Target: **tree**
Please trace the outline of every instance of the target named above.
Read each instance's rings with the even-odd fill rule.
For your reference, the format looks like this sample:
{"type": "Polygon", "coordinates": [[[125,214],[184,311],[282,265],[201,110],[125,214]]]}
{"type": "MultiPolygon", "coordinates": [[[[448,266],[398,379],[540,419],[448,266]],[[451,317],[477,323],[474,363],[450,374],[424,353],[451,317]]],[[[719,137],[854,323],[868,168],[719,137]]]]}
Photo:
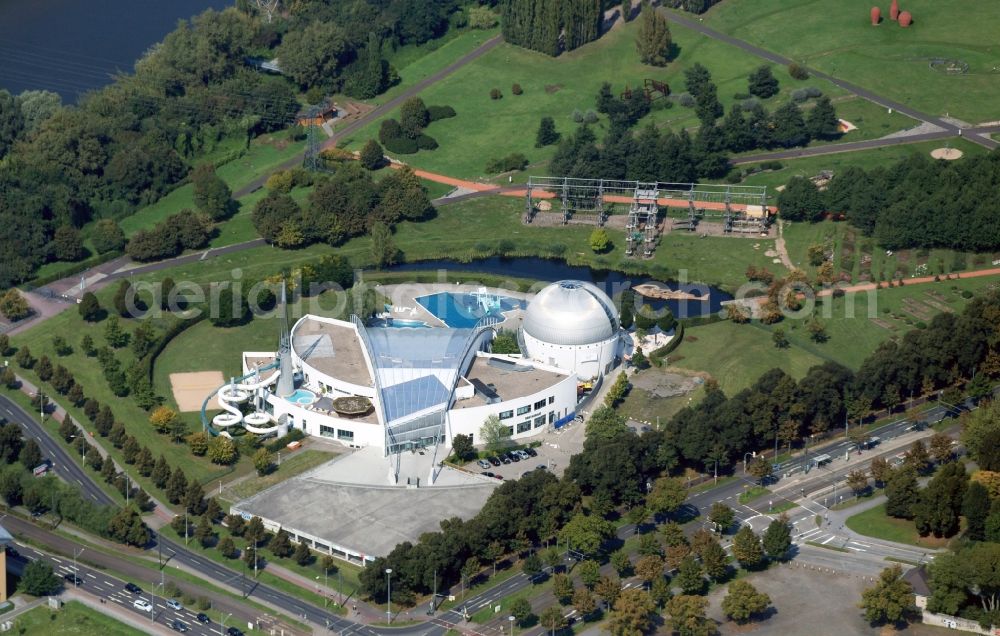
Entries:
{"type": "Polygon", "coordinates": [[[753,459],[753,461],[748,465],[747,471],[756,479],[759,484],[763,484],[765,480],[773,474],[773,468],[771,462],[761,455],[753,459]]]}
{"type": "Polygon", "coordinates": [[[33,438],[29,438],[24,444],[20,450],[19,459],[26,469],[32,469],[40,464],[42,460],[42,454],[37,441],[33,438]]]}
{"type": "Polygon", "coordinates": [[[415,138],[420,135],[429,122],[429,115],[423,100],[418,97],[411,97],[406,100],[400,108],[400,117],[399,121],[403,134],[411,138],[415,138]]]}
{"type": "Polygon", "coordinates": [[[846,476],[846,484],[853,492],[856,497],[865,491],[868,487],[868,478],[866,474],[863,470],[853,470],[846,476]]]}
{"type": "Polygon", "coordinates": [[[514,617],[518,625],[524,625],[527,620],[532,614],[532,609],[530,601],[523,597],[519,597],[512,602],[508,608],[509,614],[514,617]]]}
{"type": "Polygon", "coordinates": [[[96,296],[90,292],[86,292],[81,299],[78,309],[79,314],[86,322],[95,322],[100,320],[103,315],[103,311],[96,296]]]}
{"type": "Polygon", "coordinates": [[[261,447],[255,451],[252,460],[255,468],[259,476],[263,476],[271,472],[274,466],[274,458],[271,452],[266,447],[261,447]]]}
{"type": "Polygon", "coordinates": [[[647,505],[653,513],[667,515],[671,514],[680,508],[686,500],[688,495],[688,489],[680,478],[660,477],[653,482],[653,486],[647,498],[647,505]]]}
{"type": "Polygon", "coordinates": [[[825,206],[822,195],[815,184],[810,179],[799,176],[793,176],[787,183],[784,190],[779,194],[777,202],[782,218],[793,221],[808,221],[812,222],[820,220],[825,212],[825,206]]]}
{"type": "Polygon", "coordinates": [[[235,558],[237,552],[236,547],[231,537],[226,534],[218,543],[216,547],[222,556],[227,559],[235,558]]]}
{"type": "Polygon", "coordinates": [[[190,514],[199,515],[204,512],[206,505],[204,495],[204,489],[197,480],[191,479],[188,484],[183,497],[183,501],[185,508],[190,514]]]}
{"type": "Polygon", "coordinates": [[[723,503],[717,501],[712,504],[708,517],[711,522],[717,525],[720,532],[725,532],[728,528],[732,526],[735,520],[735,512],[730,507],[723,503]]]}
{"type": "Polygon", "coordinates": [[[60,584],[59,579],[55,575],[51,566],[49,563],[40,559],[31,560],[25,567],[21,577],[21,588],[27,593],[31,595],[40,597],[49,595],[55,592],[58,588],[60,584]]]}
{"type": "Polygon", "coordinates": [[[665,66],[669,59],[672,41],[670,30],[665,16],[654,8],[648,0],[643,0],[639,18],[640,22],[636,37],[636,46],[642,63],[657,66],[665,66]]]}
{"type": "Polygon", "coordinates": [[[540,624],[554,636],[555,632],[563,629],[566,625],[566,620],[561,609],[556,606],[550,606],[544,609],[539,619],[540,624]]]}
{"type": "Polygon", "coordinates": [[[480,438],[483,442],[487,450],[494,454],[498,452],[508,445],[512,433],[510,427],[501,423],[497,416],[491,414],[484,422],[480,429],[480,438]]]}
{"type": "Polygon", "coordinates": [[[572,549],[589,556],[597,554],[600,550],[604,542],[614,535],[614,526],[608,521],[600,517],[578,513],[567,522],[559,533],[560,542],[567,542],[572,549]]]}
{"type": "Polygon", "coordinates": [[[585,588],[592,591],[601,578],[600,567],[596,561],[587,559],[581,562],[577,565],[576,570],[585,588]]]}
{"type": "Polygon", "coordinates": [[[951,437],[946,434],[941,432],[936,432],[931,438],[929,444],[929,452],[931,457],[937,463],[942,464],[952,460],[954,451],[953,452],[954,443],[951,437]]]}
{"type": "Polygon", "coordinates": [[[658,578],[663,576],[664,572],[664,562],[661,556],[655,555],[647,555],[641,557],[636,563],[634,568],[637,575],[649,586],[658,578]]]}
{"type": "Polygon", "coordinates": [[[885,458],[877,457],[872,459],[870,466],[870,471],[877,487],[883,487],[891,476],[893,471],[891,466],[885,458]]]}
{"type": "Polygon", "coordinates": [[[258,546],[263,540],[266,534],[266,531],[263,525],[262,519],[260,517],[254,516],[246,525],[243,535],[250,546],[258,546]]]}
{"type": "Polygon", "coordinates": [[[974,541],[981,541],[985,539],[985,531],[986,521],[990,513],[990,500],[988,491],[979,481],[970,481],[964,496],[962,506],[962,514],[966,519],[967,524],[965,537],[974,541]]]}
{"type": "Polygon", "coordinates": [[[806,126],[810,137],[814,139],[832,139],[840,136],[840,123],[829,97],[823,96],[817,102],[813,109],[810,111],[806,121],[806,126]]]}
{"type": "Polygon", "coordinates": [[[728,573],[729,568],[728,564],[729,556],[715,538],[701,550],[701,560],[706,573],[711,578],[716,581],[724,579],[728,573]]]}
{"type": "Polygon", "coordinates": [[[198,431],[187,436],[186,440],[192,453],[196,456],[204,456],[206,453],[211,439],[208,433],[204,431],[198,431]]]}
{"type": "Polygon", "coordinates": [[[634,570],[628,552],[620,549],[613,552],[610,556],[610,563],[619,576],[627,576],[634,570]]]}
{"type": "Polygon", "coordinates": [[[739,530],[734,537],[733,544],[733,555],[740,564],[746,569],[753,569],[760,566],[764,560],[764,553],[760,539],[749,526],[743,525],[739,530]]]}
{"type": "Polygon", "coordinates": [[[108,530],[110,536],[115,540],[128,545],[139,547],[146,546],[150,538],[149,532],[137,510],[133,506],[120,509],[110,520],[108,530]]]}
{"type": "Polygon", "coordinates": [[[552,586],[553,594],[559,603],[564,605],[568,603],[572,596],[574,588],[573,584],[568,575],[560,573],[552,576],[552,586]]]}
{"type": "Polygon", "coordinates": [[[744,580],[738,580],[729,584],[727,595],[723,598],[721,606],[726,615],[738,623],[745,623],[755,615],[761,614],[771,605],[771,599],[767,594],[760,592],[750,583],[744,580]]]}
{"type": "Polygon", "coordinates": [[[765,99],[776,95],[779,91],[779,84],[777,79],[775,78],[769,65],[761,65],[752,72],[748,78],[748,91],[751,95],[765,99]]]}
{"type": "Polygon", "coordinates": [[[764,551],[771,560],[781,560],[786,556],[792,544],[791,535],[791,526],[786,515],[782,514],[779,518],[773,519],[765,531],[762,538],[762,543],[764,551]]]}
{"type": "Polygon", "coordinates": [[[981,469],[989,471],[1000,471],[1000,454],[997,450],[1000,446],[997,442],[997,435],[1000,435],[1000,400],[994,400],[963,416],[964,421],[961,439],[971,458],[975,460],[981,469]]]}
{"type": "Polygon", "coordinates": [[[614,603],[612,616],[608,628],[612,636],[640,636],[649,630],[652,625],[652,616],[655,611],[655,605],[647,592],[637,588],[631,588],[622,591],[614,603]]]}
{"type": "MultiPolygon", "coordinates": [[[[620,417],[611,409],[623,400],[631,387],[627,376],[624,372],[620,372],[606,394],[604,402],[605,402],[604,418],[610,421],[615,420],[620,417]]],[[[587,425],[588,435],[592,427],[592,423],[600,409],[599,407],[592,416],[587,425]]],[[[621,425],[624,426],[624,418],[621,416],[621,425]]],[[[617,426],[611,430],[617,429],[617,426]]]]}
{"type": "Polygon", "coordinates": [[[602,577],[595,589],[595,593],[604,601],[605,605],[609,608],[613,606],[621,593],[622,589],[621,580],[615,577],[602,577]]]}
{"type": "Polygon", "coordinates": [[[399,251],[395,245],[392,235],[392,229],[387,225],[380,221],[376,221],[372,226],[370,233],[372,244],[372,255],[376,266],[380,268],[390,266],[396,263],[399,255],[399,251]]]}
{"type": "Polygon", "coordinates": [[[546,116],[541,118],[538,130],[536,134],[535,148],[539,148],[557,143],[559,141],[560,135],[556,130],[553,117],[546,116]]]}
{"type": "Polygon", "coordinates": [[[275,557],[282,558],[286,558],[292,555],[294,549],[291,544],[289,534],[283,529],[279,529],[278,531],[268,544],[268,548],[275,557]]]}
{"type": "Polygon", "coordinates": [[[171,429],[173,425],[179,418],[179,414],[171,408],[166,406],[160,406],[152,412],[149,418],[150,423],[158,433],[168,433],[171,429]]]}
{"type": "Polygon", "coordinates": [[[64,261],[73,261],[80,260],[85,253],[81,236],[79,231],[71,225],[62,225],[57,228],[53,236],[51,246],[52,254],[55,260],[64,261]]]}
{"type": "Polygon", "coordinates": [[[171,504],[178,504],[183,497],[188,486],[186,477],[180,467],[177,467],[171,475],[166,485],[166,493],[168,500],[171,504]]]}
{"type": "Polygon", "coordinates": [[[584,620],[585,620],[595,612],[597,608],[597,604],[593,594],[587,587],[582,587],[574,590],[571,601],[572,605],[584,620]]]}
{"type": "Polygon", "coordinates": [[[902,569],[900,565],[896,564],[884,569],[875,585],[863,591],[860,606],[864,611],[866,620],[872,623],[898,623],[906,620],[915,610],[915,599],[911,585],[902,578],[902,569]]]}
{"type": "Polygon", "coordinates": [[[194,532],[194,536],[200,543],[204,547],[209,547],[214,539],[215,533],[211,523],[206,516],[202,516],[195,528],[194,532]]]}
{"type": "Polygon", "coordinates": [[[911,446],[905,457],[905,463],[913,468],[917,473],[921,473],[927,469],[930,463],[930,455],[923,441],[918,439],[911,446]]]}
{"type": "Polygon", "coordinates": [[[674,579],[674,583],[681,588],[683,594],[692,595],[697,595],[704,594],[707,586],[707,582],[704,577],[704,571],[701,564],[696,559],[694,555],[688,554],[681,562],[674,579]]]}
{"type": "Polygon", "coordinates": [[[226,218],[234,211],[235,207],[230,188],[215,172],[215,167],[211,164],[201,164],[195,168],[192,174],[193,191],[193,198],[196,208],[211,219],[216,221],[226,218]]]}
{"type": "Polygon", "coordinates": [[[938,471],[925,489],[920,493],[918,502],[912,508],[915,526],[921,535],[932,533],[937,537],[954,535],[960,528],[959,518],[968,481],[963,464],[956,462],[946,464],[938,471]]]}
{"type": "Polygon", "coordinates": [[[35,360],[32,355],[28,346],[24,345],[19,347],[15,356],[15,361],[21,368],[28,369],[32,368],[35,364],[35,360]]]}
{"type": "Polygon", "coordinates": [[[782,349],[788,348],[790,344],[784,329],[780,327],[773,329],[772,336],[773,345],[777,348],[782,349]]]}
{"type": "Polygon", "coordinates": [[[150,476],[151,480],[157,488],[164,488],[167,484],[171,477],[170,469],[164,456],[161,454],[155,464],[150,476]]]}
{"type": "Polygon", "coordinates": [[[542,561],[536,552],[531,552],[522,562],[522,572],[530,579],[534,580],[542,571],[542,561]]]}
{"type": "Polygon", "coordinates": [[[471,435],[457,434],[452,437],[452,450],[454,455],[458,460],[463,462],[475,457],[476,453],[471,435]]]}
{"type": "Polygon", "coordinates": [[[122,279],[117,288],[113,301],[113,305],[117,314],[123,318],[132,318],[134,313],[130,310],[135,306],[135,293],[128,279],[122,279]]]}
{"type": "Polygon", "coordinates": [[[13,322],[21,320],[29,316],[31,312],[31,308],[18,289],[11,287],[0,299],[0,312],[8,319],[13,322]]]}
{"type": "Polygon", "coordinates": [[[701,596],[681,595],[670,599],[666,606],[668,617],[667,623],[672,630],[682,636],[709,636],[715,632],[714,624],[706,615],[708,600],[701,596]]]}
{"type": "Polygon", "coordinates": [[[111,316],[107,321],[105,325],[104,335],[105,339],[110,346],[116,349],[123,347],[127,344],[130,338],[129,333],[122,328],[119,318],[116,316],[111,316]]]}
{"type": "Polygon", "coordinates": [[[112,219],[101,219],[96,222],[91,232],[90,239],[98,253],[105,254],[110,252],[121,251],[124,247],[126,242],[124,233],[116,221],[112,219]]]}
{"type": "Polygon", "coordinates": [[[609,248],[611,243],[610,238],[606,230],[602,228],[595,228],[591,233],[588,240],[591,249],[596,253],[605,253],[609,248]]]}
{"type": "Polygon", "coordinates": [[[238,458],[238,453],[236,447],[231,438],[220,435],[213,438],[210,442],[208,448],[207,455],[213,463],[225,465],[229,465],[235,462],[238,458]]]}
{"type": "Polygon", "coordinates": [[[916,472],[912,466],[905,465],[899,469],[894,471],[886,483],[885,492],[887,498],[886,503],[886,512],[890,517],[913,519],[913,506],[919,502],[919,493],[916,472]]]}
{"type": "Polygon", "coordinates": [[[788,148],[806,144],[809,139],[809,131],[807,127],[800,108],[794,101],[789,101],[776,109],[772,115],[773,128],[772,133],[774,142],[780,146],[788,148]]]}
{"type": "Polygon", "coordinates": [[[369,139],[361,151],[359,157],[362,166],[369,170],[376,170],[382,167],[385,162],[383,147],[374,139],[369,139]]]}
{"type": "Polygon", "coordinates": [[[223,328],[239,326],[250,320],[252,315],[244,297],[240,294],[235,294],[231,288],[227,286],[219,290],[217,297],[217,302],[213,304],[212,310],[209,319],[213,326],[223,328]]]}

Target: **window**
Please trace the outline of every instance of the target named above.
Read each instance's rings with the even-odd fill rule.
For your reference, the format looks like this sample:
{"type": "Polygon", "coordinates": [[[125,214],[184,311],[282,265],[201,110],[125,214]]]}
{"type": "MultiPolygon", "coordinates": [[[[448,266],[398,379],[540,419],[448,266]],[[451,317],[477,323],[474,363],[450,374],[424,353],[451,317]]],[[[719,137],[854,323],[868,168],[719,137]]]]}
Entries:
{"type": "Polygon", "coordinates": [[[523,433],[529,431],[531,428],[531,422],[532,421],[528,420],[517,425],[517,433],[523,433]]]}
{"type": "Polygon", "coordinates": [[[539,401],[534,404],[534,410],[538,410],[544,408],[546,404],[546,402],[544,399],[539,401]]]}
{"type": "Polygon", "coordinates": [[[545,425],[546,421],[546,419],[545,415],[541,415],[543,416],[536,417],[534,421],[534,424],[535,428],[541,427],[541,426],[545,425]]]}
{"type": "Polygon", "coordinates": [[[320,435],[325,437],[336,438],[336,429],[325,425],[320,425],[320,435]]]}
{"type": "Polygon", "coordinates": [[[520,407],[517,410],[517,414],[518,416],[523,415],[530,412],[531,410],[531,406],[527,405],[526,406],[520,407]]]}
{"type": "Polygon", "coordinates": [[[508,411],[504,411],[499,413],[499,418],[500,420],[509,419],[513,417],[513,411],[509,410],[508,411]]]}
{"type": "Polygon", "coordinates": [[[553,396],[549,396],[548,399],[548,404],[550,405],[554,403],[555,401],[555,397],[553,396]]]}
{"type": "Polygon", "coordinates": [[[346,441],[353,442],[354,438],[354,434],[353,431],[345,430],[341,429],[337,429],[337,438],[346,441]]]}
{"type": "Polygon", "coordinates": [[[554,411],[550,411],[548,415],[548,423],[550,424],[554,423],[555,419],[555,413],[554,411]]]}

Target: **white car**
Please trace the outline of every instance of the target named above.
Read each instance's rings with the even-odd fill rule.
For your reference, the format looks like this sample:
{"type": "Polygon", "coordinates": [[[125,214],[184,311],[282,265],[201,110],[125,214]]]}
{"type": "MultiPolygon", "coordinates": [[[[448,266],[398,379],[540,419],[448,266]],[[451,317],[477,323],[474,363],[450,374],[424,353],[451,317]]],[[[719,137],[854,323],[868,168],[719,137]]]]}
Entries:
{"type": "Polygon", "coordinates": [[[150,602],[145,599],[139,598],[141,599],[136,599],[133,603],[133,607],[139,610],[147,612],[151,612],[153,608],[150,602]]]}
{"type": "Polygon", "coordinates": [[[485,470],[491,469],[491,465],[487,460],[483,459],[478,459],[477,463],[479,467],[485,470]]]}
{"type": "Polygon", "coordinates": [[[179,611],[183,610],[183,605],[175,599],[166,599],[166,605],[172,609],[179,611]]]}

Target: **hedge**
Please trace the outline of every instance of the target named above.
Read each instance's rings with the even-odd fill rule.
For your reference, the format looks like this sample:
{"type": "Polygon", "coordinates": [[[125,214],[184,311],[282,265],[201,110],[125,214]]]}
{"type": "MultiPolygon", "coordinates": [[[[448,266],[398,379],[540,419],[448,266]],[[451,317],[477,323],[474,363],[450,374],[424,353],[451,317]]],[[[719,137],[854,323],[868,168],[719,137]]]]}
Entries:
{"type": "Polygon", "coordinates": [[[685,330],[683,323],[678,323],[676,328],[674,337],[666,344],[652,351],[648,356],[649,361],[656,366],[660,366],[663,359],[680,345],[683,339],[685,330]]]}
{"type": "Polygon", "coordinates": [[[427,111],[429,122],[437,121],[442,119],[451,118],[456,116],[456,111],[450,106],[445,105],[443,106],[433,105],[427,107],[427,111]]]}
{"type": "Polygon", "coordinates": [[[395,138],[389,138],[384,140],[383,144],[386,150],[398,154],[415,154],[419,149],[416,141],[405,137],[397,137],[395,138]]]}

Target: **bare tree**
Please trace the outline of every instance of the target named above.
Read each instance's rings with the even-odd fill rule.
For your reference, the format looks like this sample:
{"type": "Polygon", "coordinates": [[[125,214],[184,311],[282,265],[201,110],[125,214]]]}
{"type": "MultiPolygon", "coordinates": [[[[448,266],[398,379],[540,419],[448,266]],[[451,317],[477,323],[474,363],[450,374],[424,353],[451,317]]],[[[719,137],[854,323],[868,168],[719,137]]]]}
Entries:
{"type": "Polygon", "coordinates": [[[260,12],[265,15],[268,23],[272,22],[273,15],[276,10],[280,0],[254,0],[257,7],[260,12]]]}

